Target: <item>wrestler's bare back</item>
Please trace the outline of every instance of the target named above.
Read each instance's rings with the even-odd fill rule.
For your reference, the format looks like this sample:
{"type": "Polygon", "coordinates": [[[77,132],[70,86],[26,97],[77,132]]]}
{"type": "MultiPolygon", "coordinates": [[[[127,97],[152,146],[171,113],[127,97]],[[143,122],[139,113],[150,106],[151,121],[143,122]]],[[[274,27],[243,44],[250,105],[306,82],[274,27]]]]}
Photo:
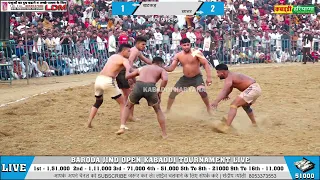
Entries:
{"type": "Polygon", "coordinates": [[[229,72],[228,76],[225,81],[227,82],[225,83],[231,82],[232,84],[232,88],[235,88],[242,92],[243,91],[247,89],[250,85],[256,82],[253,78],[250,77],[240,73],[233,72],[229,72]]]}
{"type": "Polygon", "coordinates": [[[148,83],[157,83],[161,78],[162,77],[162,73],[167,73],[163,68],[158,66],[159,65],[149,65],[142,67],[139,71],[139,81],[140,81],[148,83]]]}
{"type": "Polygon", "coordinates": [[[125,69],[124,64],[126,60],[127,62],[127,59],[122,56],[118,54],[113,54],[115,55],[110,56],[102,71],[99,73],[102,75],[115,78],[124,67],[125,69]]]}
{"type": "Polygon", "coordinates": [[[178,60],[180,62],[183,68],[183,74],[187,77],[193,77],[199,74],[200,74],[200,62],[197,56],[193,57],[192,55],[192,52],[186,53],[183,51],[176,54],[177,61],[178,60]]]}

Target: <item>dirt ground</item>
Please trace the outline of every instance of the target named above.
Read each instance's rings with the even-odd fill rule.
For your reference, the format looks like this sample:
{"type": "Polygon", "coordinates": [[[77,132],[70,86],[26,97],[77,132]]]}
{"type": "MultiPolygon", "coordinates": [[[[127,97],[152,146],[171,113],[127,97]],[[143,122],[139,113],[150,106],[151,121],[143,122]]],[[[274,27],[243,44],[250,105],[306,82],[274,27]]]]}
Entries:
{"type": "MultiPolygon", "coordinates": [[[[235,66],[230,69],[247,74],[255,78],[264,92],[253,107],[260,128],[254,128],[250,127],[250,121],[243,110],[239,109],[238,114],[234,121],[234,126],[240,134],[236,135],[221,134],[212,131],[211,124],[220,120],[227,113],[231,100],[221,103],[213,116],[208,116],[203,103],[198,94],[190,92],[179,95],[173,106],[173,112],[167,116],[167,126],[169,138],[165,140],[160,139],[160,129],[153,111],[143,99],[135,109],[135,115],[142,120],[135,122],[130,122],[127,126],[131,129],[124,135],[118,136],[113,133],[119,128],[119,108],[115,101],[106,99],[93,122],[93,129],[88,129],[84,127],[90,108],[94,102],[93,89],[93,84],[96,74],[46,78],[30,80],[30,86],[24,80],[14,81],[12,86],[0,83],[0,105],[23,98],[44,92],[48,93],[15,103],[0,108],[0,155],[7,155],[300,155],[315,155],[320,153],[320,146],[319,132],[320,126],[319,102],[320,92],[320,64],[312,65],[291,64],[287,65],[265,65],[235,66]]],[[[224,83],[215,77],[214,82],[208,89],[211,102],[221,89],[224,83]]],[[[181,69],[169,75],[168,87],[172,87],[181,75],[181,69]]],[[[163,93],[162,106],[165,109],[169,93],[163,93]]],[[[235,89],[230,98],[235,98],[239,92],[235,89]]]]}

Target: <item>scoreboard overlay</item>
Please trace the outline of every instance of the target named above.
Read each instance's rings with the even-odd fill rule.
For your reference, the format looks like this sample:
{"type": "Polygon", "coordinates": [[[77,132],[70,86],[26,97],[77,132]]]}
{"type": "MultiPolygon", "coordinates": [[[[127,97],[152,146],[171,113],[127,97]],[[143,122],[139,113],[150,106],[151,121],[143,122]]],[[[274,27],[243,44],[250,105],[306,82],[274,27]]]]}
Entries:
{"type": "Polygon", "coordinates": [[[0,180],[41,179],[134,179],[312,179],[319,180],[319,156],[225,156],[0,156],[1,168],[0,180]]]}
{"type": "Polygon", "coordinates": [[[181,2],[177,1],[178,2],[122,2],[112,2],[112,15],[224,15],[224,2],[181,2]]]}

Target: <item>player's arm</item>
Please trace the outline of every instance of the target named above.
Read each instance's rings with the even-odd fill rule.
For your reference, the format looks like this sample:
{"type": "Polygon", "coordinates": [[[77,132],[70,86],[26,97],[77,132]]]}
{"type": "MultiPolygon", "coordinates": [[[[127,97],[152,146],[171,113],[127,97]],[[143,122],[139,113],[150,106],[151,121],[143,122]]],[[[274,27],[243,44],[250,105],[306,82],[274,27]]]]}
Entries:
{"type": "MultiPolygon", "coordinates": [[[[126,74],[125,75],[126,79],[129,79],[134,77],[137,76],[137,72],[134,72],[138,69],[134,70],[133,69],[131,65],[130,66],[130,61],[128,59],[124,59],[123,64],[126,70],[126,74]]],[[[138,72],[139,74],[139,71],[138,72]]]]}
{"type": "Polygon", "coordinates": [[[162,70],[161,77],[162,83],[161,81],[160,87],[160,91],[158,92],[158,96],[161,102],[161,95],[163,91],[164,91],[168,81],[168,73],[164,70],[162,70]]]}
{"type": "Polygon", "coordinates": [[[130,55],[128,59],[130,65],[132,68],[135,60],[136,60],[137,54],[138,53],[140,52],[135,51],[131,51],[130,55]]]}
{"type": "Polygon", "coordinates": [[[231,93],[233,88],[232,85],[232,78],[227,78],[225,81],[224,86],[222,90],[218,95],[216,99],[213,101],[217,104],[222,100],[226,98],[231,93]]]}
{"type": "Polygon", "coordinates": [[[135,69],[131,72],[126,70],[125,78],[127,79],[131,79],[134,78],[139,75],[139,69],[135,69]]]}
{"type": "Polygon", "coordinates": [[[161,79],[162,81],[160,85],[160,92],[158,93],[162,93],[163,92],[165,87],[166,87],[168,80],[168,74],[164,69],[161,74],[161,79]]]}
{"type": "Polygon", "coordinates": [[[204,67],[207,75],[207,85],[211,85],[212,81],[212,70],[208,61],[200,51],[194,56],[197,56],[200,62],[204,67]]]}
{"type": "Polygon", "coordinates": [[[152,64],[152,61],[144,56],[141,52],[140,52],[138,57],[147,64],[149,65],[152,64]]]}
{"type": "Polygon", "coordinates": [[[178,58],[178,54],[177,54],[173,57],[173,61],[169,67],[164,67],[164,68],[167,72],[171,72],[174,71],[174,70],[177,66],[179,62],[178,58]]]}

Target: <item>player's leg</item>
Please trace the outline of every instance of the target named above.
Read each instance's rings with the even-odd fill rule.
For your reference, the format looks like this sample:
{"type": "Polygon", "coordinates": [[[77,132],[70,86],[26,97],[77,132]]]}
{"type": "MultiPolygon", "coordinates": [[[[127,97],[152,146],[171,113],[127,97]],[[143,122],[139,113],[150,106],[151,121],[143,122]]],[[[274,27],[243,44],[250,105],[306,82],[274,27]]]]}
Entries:
{"type": "Polygon", "coordinates": [[[92,107],[90,112],[89,117],[87,124],[88,129],[89,128],[92,128],[92,121],[96,115],[97,112],[100,106],[102,105],[103,101],[103,95],[99,95],[97,96],[96,97],[96,101],[92,107]]]}
{"type": "Polygon", "coordinates": [[[211,116],[212,114],[212,108],[210,106],[209,100],[206,90],[205,84],[203,80],[202,75],[197,75],[199,76],[194,77],[194,79],[192,80],[194,84],[192,85],[194,86],[201,97],[205,105],[206,105],[207,111],[211,116]]]}
{"type": "Polygon", "coordinates": [[[157,104],[153,106],[153,108],[155,112],[157,115],[157,119],[159,123],[160,127],[162,131],[162,136],[163,138],[167,138],[166,127],[165,118],[164,114],[161,109],[160,104],[157,104]]]}
{"type": "Polygon", "coordinates": [[[232,123],[237,113],[237,110],[239,107],[248,105],[246,101],[239,96],[231,103],[230,108],[228,113],[227,122],[226,121],[227,126],[231,126],[232,123]]]}
{"type": "Polygon", "coordinates": [[[125,131],[126,128],[127,130],[126,123],[127,121],[130,116],[131,109],[135,106],[133,105],[139,103],[139,102],[142,97],[141,92],[138,86],[136,86],[131,93],[130,93],[128,98],[127,101],[123,100],[124,103],[125,101],[125,107],[123,109],[121,118],[121,122],[120,129],[115,133],[119,135],[124,133],[125,131]]]}
{"type": "Polygon", "coordinates": [[[121,122],[120,129],[115,133],[119,135],[124,133],[126,128],[126,123],[130,115],[130,112],[133,107],[134,107],[134,103],[133,105],[130,101],[127,101],[124,108],[123,109],[123,113],[121,117],[121,122]]]}
{"type": "Polygon", "coordinates": [[[254,126],[258,126],[257,125],[253,111],[250,105],[248,104],[249,105],[242,106],[242,107],[247,114],[251,121],[254,126]]]}
{"type": "Polygon", "coordinates": [[[212,114],[212,108],[210,106],[209,100],[206,90],[205,86],[201,85],[196,88],[196,89],[199,94],[201,97],[205,105],[206,105],[207,111],[211,116],[212,114]]]}
{"type": "Polygon", "coordinates": [[[171,108],[177,95],[182,92],[183,89],[186,88],[185,84],[185,80],[184,76],[180,78],[176,83],[170,94],[168,99],[166,113],[169,113],[171,110],[171,108]]]}
{"type": "Polygon", "coordinates": [[[119,94],[113,97],[110,97],[113,99],[119,104],[120,108],[120,120],[122,118],[123,114],[123,112],[125,104],[125,100],[123,95],[121,94],[119,94]]]}
{"type": "MultiPolygon", "coordinates": [[[[145,97],[147,101],[149,106],[152,106],[154,110],[157,115],[157,119],[159,123],[160,127],[162,131],[162,136],[164,139],[167,138],[166,127],[165,118],[164,114],[161,109],[160,104],[160,100],[156,91],[154,92],[148,92],[144,93],[144,97],[145,97]]],[[[154,88],[156,89],[155,85],[154,88]]]]}
{"type": "MultiPolygon", "coordinates": [[[[131,89],[129,88],[125,88],[121,89],[123,93],[124,97],[124,100],[127,101],[130,93],[131,93],[131,89]]],[[[131,121],[135,121],[138,119],[133,116],[134,108],[133,106],[131,109],[130,107],[130,112],[128,120],[131,121]]]]}

